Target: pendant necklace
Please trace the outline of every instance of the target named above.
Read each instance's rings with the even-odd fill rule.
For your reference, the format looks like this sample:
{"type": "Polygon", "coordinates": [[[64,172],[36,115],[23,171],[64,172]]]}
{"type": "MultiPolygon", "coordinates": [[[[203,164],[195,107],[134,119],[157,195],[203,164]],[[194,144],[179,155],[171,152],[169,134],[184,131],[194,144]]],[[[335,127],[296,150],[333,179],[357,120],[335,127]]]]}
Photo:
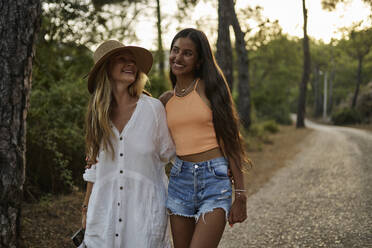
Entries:
{"type": "MultiPolygon", "coordinates": [[[[192,86],[193,86],[196,81],[196,79],[194,79],[194,81],[186,88],[181,89],[181,94],[185,94],[185,92],[188,92],[192,86]]],[[[177,88],[177,83],[176,86],[177,88]]]]}

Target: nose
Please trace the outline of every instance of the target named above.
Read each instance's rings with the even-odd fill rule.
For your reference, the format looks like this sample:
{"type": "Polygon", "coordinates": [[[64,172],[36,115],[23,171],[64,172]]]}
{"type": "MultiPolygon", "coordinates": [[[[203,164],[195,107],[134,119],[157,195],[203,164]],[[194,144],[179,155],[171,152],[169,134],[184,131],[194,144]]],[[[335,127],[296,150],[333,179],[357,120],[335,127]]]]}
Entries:
{"type": "Polygon", "coordinates": [[[174,56],[174,61],[177,62],[181,62],[182,60],[182,55],[183,54],[179,53],[175,55],[174,56]]]}
{"type": "Polygon", "coordinates": [[[135,61],[133,61],[129,60],[125,62],[124,67],[128,69],[136,69],[137,68],[136,65],[135,61]]]}

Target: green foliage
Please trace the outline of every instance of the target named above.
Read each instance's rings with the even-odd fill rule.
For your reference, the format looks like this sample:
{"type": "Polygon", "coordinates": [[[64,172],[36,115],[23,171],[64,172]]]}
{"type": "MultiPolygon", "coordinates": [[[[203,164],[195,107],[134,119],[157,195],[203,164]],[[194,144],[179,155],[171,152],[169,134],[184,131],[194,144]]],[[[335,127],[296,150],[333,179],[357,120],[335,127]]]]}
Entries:
{"type": "Polygon", "coordinates": [[[242,30],[246,33],[245,38],[246,36],[246,43],[250,50],[256,50],[262,46],[267,44],[271,41],[282,37],[282,29],[279,24],[278,20],[271,21],[263,15],[263,7],[257,6],[254,8],[247,6],[247,8],[237,10],[237,13],[239,20],[252,20],[257,23],[257,27],[252,27],[251,22],[242,22],[240,23],[242,30]]]}
{"type": "Polygon", "coordinates": [[[361,123],[362,119],[362,118],[360,114],[357,110],[350,108],[344,108],[337,112],[332,115],[332,120],[335,125],[341,125],[354,124],[361,123]]]}
{"type": "MultiPolygon", "coordinates": [[[[344,0],[321,0],[322,8],[326,10],[331,11],[335,10],[337,5],[340,3],[349,3],[352,1],[344,0]]],[[[363,2],[371,6],[369,7],[372,8],[372,1],[370,0],[363,0],[363,2]]]]}
{"type": "Polygon", "coordinates": [[[360,96],[359,97],[355,109],[361,114],[362,122],[365,123],[372,123],[372,82],[361,88],[360,96]]]}
{"type": "Polygon", "coordinates": [[[297,97],[297,87],[298,83],[301,79],[301,42],[297,40],[291,40],[286,36],[278,34],[276,38],[262,45],[256,50],[251,51],[251,92],[253,104],[256,111],[257,118],[263,120],[268,120],[272,119],[282,124],[290,124],[290,109],[297,97]]]}
{"type": "Polygon", "coordinates": [[[170,89],[171,87],[168,79],[164,76],[162,76],[156,73],[150,75],[150,84],[147,85],[146,90],[147,90],[151,93],[153,97],[157,98],[164,92],[170,89]]]}
{"type": "Polygon", "coordinates": [[[268,144],[272,143],[271,139],[269,137],[269,133],[275,133],[279,131],[279,127],[277,123],[274,121],[270,120],[270,121],[259,122],[255,122],[250,126],[249,130],[243,130],[245,129],[240,130],[244,138],[247,148],[247,149],[252,150],[261,150],[264,143],[268,144]]]}
{"type": "Polygon", "coordinates": [[[361,28],[362,23],[358,23],[348,28],[344,28],[347,33],[348,38],[347,40],[343,40],[340,44],[345,52],[352,58],[357,60],[362,59],[370,52],[372,45],[372,28],[368,28],[362,29],[361,28]]]}
{"type": "Polygon", "coordinates": [[[53,200],[53,195],[50,193],[46,193],[48,194],[43,194],[45,195],[41,196],[40,201],[40,206],[43,207],[50,207],[53,200]]]}
{"type": "MultiPolygon", "coordinates": [[[[95,8],[96,9],[100,10],[104,5],[111,4],[122,4],[124,2],[128,2],[132,3],[141,2],[141,0],[92,0],[92,2],[95,8]]],[[[142,1],[146,1],[148,0],[144,0],[142,1]]]]}
{"type": "Polygon", "coordinates": [[[84,119],[88,96],[86,82],[82,79],[92,65],[91,52],[86,47],[53,42],[54,43],[38,41],[35,64],[33,68],[33,86],[30,99],[30,107],[27,120],[27,154],[26,188],[25,193],[37,198],[46,192],[58,193],[71,191],[73,186],[82,182],[81,177],[84,164],[84,119]]]}
{"type": "Polygon", "coordinates": [[[276,122],[272,120],[269,120],[262,123],[262,125],[264,130],[269,132],[272,133],[277,133],[279,131],[279,127],[277,123],[276,122]]]}
{"type": "Polygon", "coordinates": [[[146,8],[137,8],[137,2],[143,1],[117,0],[102,0],[98,1],[90,0],[81,1],[73,0],[44,0],[42,5],[43,9],[41,35],[41,37],[49,41],[54,41],[66,43],[70,43],[89,45],[94,45],[108,39],[115,39],[124,40],[128,43],[138,40],[137,39],[132,23],[136,20],[136,16],[146,8]]]}
{"type": "Polygon", "coordinates": [[[146,90],[147,90],[151,93],[153,97],[158,98],[161,94],[170,89],[171,89],[171,85],[170,80],[168,76],[165,71],[161,71],[159,67],[159,61],[160,57],[158,56],[154,56],[154,60],[152,68],[149,75],[149,79],[150,83],[146,86],[146,90]]]}

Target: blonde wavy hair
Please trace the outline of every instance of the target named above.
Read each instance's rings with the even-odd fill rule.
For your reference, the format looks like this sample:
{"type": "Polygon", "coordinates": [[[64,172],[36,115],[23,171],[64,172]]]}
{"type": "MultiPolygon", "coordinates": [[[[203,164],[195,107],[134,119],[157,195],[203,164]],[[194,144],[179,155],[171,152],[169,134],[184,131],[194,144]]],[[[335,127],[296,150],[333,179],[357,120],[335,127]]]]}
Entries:
{"type": "MultiPolygon", "coordinates": [[[[107,60],[100,68],[97,73],[95,79],[95,83],[96,87],[90,98],[87,109],[86,116],[86,134],[85,138],[86,144],[86,154],[90,163],[97,163],[96,159],[99,154],[100,147],[111,154],[113,160],[115,156],[115,151],[110,138],[114,136],[111,126],[110,116],[113,102],[114,100],[112,92],[112,83],[109,77],[108,70],[109,60],[107,60]]],[[[147,75],[143,71],[138,70],[135,82],[130,85],[128,89],[130,95],[134,97],[139,97],[142,92],[149,95],[149,93],[143,89],[148,81],[147,75]]]]}

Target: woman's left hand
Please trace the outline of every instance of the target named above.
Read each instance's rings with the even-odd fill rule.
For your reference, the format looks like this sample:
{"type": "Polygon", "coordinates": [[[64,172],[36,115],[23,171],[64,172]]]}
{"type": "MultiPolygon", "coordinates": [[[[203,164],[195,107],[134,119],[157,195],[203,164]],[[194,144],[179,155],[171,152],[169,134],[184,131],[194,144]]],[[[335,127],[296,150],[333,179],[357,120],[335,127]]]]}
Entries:
{"type": "Polygon", "coordinates": [[[242,195],[236,196],[229,213],[228,221],[230,225],[231,226],[236,223],[240,223],[244,221],[247,217],[246,201],[246,197],[244,194],[240,194],[242,195]]]}

